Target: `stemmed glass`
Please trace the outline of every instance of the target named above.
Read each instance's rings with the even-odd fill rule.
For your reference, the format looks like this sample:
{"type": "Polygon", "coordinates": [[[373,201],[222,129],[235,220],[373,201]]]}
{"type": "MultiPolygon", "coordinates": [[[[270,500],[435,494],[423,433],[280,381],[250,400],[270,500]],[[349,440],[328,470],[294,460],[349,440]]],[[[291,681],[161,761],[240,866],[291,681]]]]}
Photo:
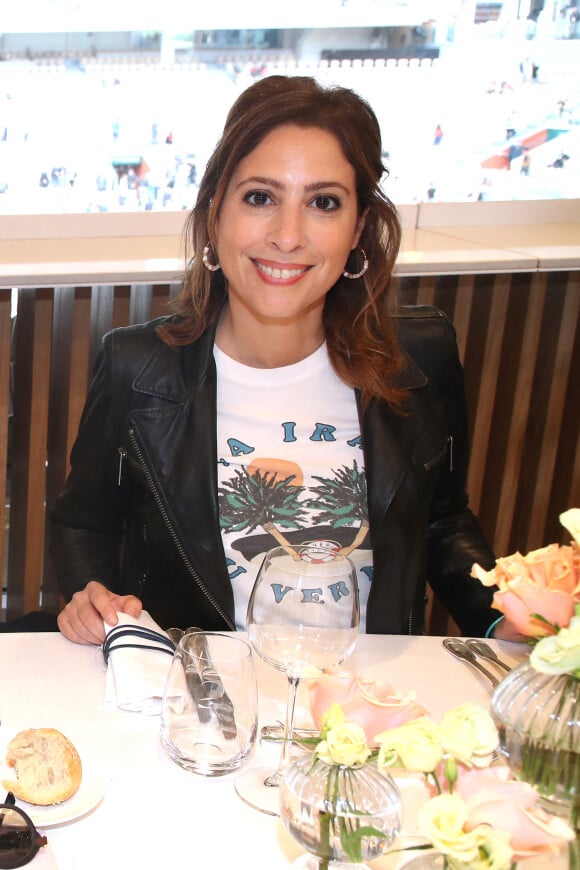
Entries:
{"type": "Polygon", "coordinates": [[[286,674],[288,679],[288,695],[280,761],[276,770],[265,768],[250,769],[237,778],[235,787],[239,796],[250,805],[270,815],[279,815],[278,787],[291,760],[291,740],[296,696],[300,678],[314,668],[322,670],[336,666],[349,656],[354,649],[358,635],[360,613],[357,580],[354,565],[347,556],[305,543],[294,547],[290,545],[277,547],[267,553],[259,570],[248,604],[247,625],[251,646],[264,661],[286,674]]]}

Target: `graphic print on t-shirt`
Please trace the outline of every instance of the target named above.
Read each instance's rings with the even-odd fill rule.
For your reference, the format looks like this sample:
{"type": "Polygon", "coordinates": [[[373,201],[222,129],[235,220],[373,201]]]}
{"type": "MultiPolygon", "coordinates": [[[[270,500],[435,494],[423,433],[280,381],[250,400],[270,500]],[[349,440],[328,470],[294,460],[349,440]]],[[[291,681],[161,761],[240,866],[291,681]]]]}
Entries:
{"type": "Polygon", "coordinates": [[[245,609],[257,571],[266,552],[274,546],[316,544],[319,551],[340,552],[351,557],[357,571],[363,627],[372,570],[372,555],[368,530],[367,492],[361,434],[354,394],[333,372],[324,346],[309,357],[295,365],[273,370],[257,370],[241,365],[215,349],[218,376],[218,504],[224,550],[236,608],[236,624],[242,629],[245,624],[245,609]]]}
{"type": "Polygon", "coordinates": [[[354,460],[351,469],[345,466],[335,470],[327,477],[312,475],[316,485],[304,486],[301,471],[283,476],[287,462],[280,461],[281,469],[277,472],[274,460],[256,461],[247,466],[234,469],[234,477],[224,481],[218,490],[220,525],[225,532],[244,532],[239,541],[239,548],[250,559],[262,550],[263,536],[250,535],[260,529],[272,538],[266,549],[279,545],[305,542],[303,531],[308,529],[308,541],[322,541],[321,532],[332,531],[334,548],[346,556],[363,543],[368,530],[368,515],[365,475],[354,460]],[[298,542],[292,530],[300,530],[298,542]]]}

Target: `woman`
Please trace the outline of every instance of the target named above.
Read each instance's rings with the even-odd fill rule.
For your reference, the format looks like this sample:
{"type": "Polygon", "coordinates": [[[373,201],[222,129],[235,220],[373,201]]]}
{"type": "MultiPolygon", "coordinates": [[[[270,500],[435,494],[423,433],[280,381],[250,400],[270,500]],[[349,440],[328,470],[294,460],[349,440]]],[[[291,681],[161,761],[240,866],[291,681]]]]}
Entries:
{"type": "Polygon", "coordinates": [[[52,513],[52,552],[67,605],[59,616],[59,629],[74,642],[97,643],[103,639],[103,620],[115,624],[117,610],[137,616],[143,605],[163,627],[196,625],[209,629],[243,628],[248,597],[263,552],[280,542],[318,541],[322,547],[349,553],[357,565],[364,628],[375,633],[420,633],[423,629],[426,578],[466,634],[484,635],[500,615],[490,607],[491,593],[468,575],[474,561],[491,568],[495,559],[466,503],[465,486],[467,447],[462,375],[452,327],[439,311],[417,308],[390,312],[386,303],[401,233],[395,209],[378,187],[383,172],[379,126],[370,106],[346,88],[324,89],[311,78],[272,76],[249,87],[230,109],[222,137],[206,169],[186,233],[191,259],[175,315],[153,323],[113,331],[104,339],[71,459],[70,478],[52,513]]]}

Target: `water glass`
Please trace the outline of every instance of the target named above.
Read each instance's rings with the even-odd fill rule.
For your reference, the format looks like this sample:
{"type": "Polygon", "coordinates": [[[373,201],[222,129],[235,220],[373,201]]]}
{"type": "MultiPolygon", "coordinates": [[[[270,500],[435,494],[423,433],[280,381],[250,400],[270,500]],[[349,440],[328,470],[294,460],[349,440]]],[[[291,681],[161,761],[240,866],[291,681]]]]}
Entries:
{"type": "Polygon", "coordinates": [[[170,757],[183,768],[207,776],[223,775],[238,769],[247,761],[255,745],[258,723],[258,705],[257,682],[251,648],[245,641],[234,634],[193,631],[184,635],[178,643],[169,672],[162,702],[161,721],[161,742],[170,757]]]}

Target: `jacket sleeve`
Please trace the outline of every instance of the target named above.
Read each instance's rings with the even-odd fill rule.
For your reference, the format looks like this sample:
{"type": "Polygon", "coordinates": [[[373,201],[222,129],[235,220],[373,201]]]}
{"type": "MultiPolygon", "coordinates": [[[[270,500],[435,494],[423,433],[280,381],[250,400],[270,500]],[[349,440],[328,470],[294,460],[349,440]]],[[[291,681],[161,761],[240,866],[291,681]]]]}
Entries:
{"type": "Polygon", "coordinates": [[[49,551],[53,560],[60,589],[67,600],[91,580],[98,580],[114,591],[121,591],[119,553],[124,528],[126,495],[119,485],[119,466],[121,455],[114,436],[111,364],[112,343],[106,335],[98,355],[75,442],[71,454],[71,470],[64,489],[50,510],[50,534],[49,551]]]}
{"type": "Polygon", "coordinates": [[[493,591],[469,575],[473,564],[477,562],[490,569],[495,563],[495,557],[477,519],[469,508],[466,486],[469,454],[467,417],[463,370],[460,363],[454,327],[442,312],[436,312],[437,316],[432,321],[433,341],[422,341],[423,355],[419,349],[415,358],[429,379],[429,391],[435,405],[439,408],[449,436],[449,448],[446,460],[441,467],[430,505],[428,523],[427,553],[428,581],[437,597],[447,609],[464,635],[484,636],[488,628],[501,614],[491,606],[493,591]]]}

